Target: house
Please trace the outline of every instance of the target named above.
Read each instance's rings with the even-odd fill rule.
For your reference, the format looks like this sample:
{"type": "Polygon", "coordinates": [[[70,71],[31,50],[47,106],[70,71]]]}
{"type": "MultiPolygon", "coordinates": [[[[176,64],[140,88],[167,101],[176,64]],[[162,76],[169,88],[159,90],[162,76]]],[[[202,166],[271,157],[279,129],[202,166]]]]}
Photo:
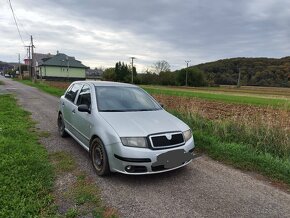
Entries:
{"type": "Polygon", "coordinates": [[[102,79],[103,71],[102,69],[86,69],[86,78],[89,79],[100,80],[102,79]]]}
{"type": "Polygon", "coordinates": [[[57,54],[56,55],[46,54],[41,54],[37,53],[35,56],[35,61],[36,71],[37,77],[43,78],[49,80],[68,80],[72,81],[77,80],[85,80],[86,76],[85,72],[88,67],[82,64],[81,61],[76,60],[74,57],[68,56],[65,54],[57,52],[57,54]]]}

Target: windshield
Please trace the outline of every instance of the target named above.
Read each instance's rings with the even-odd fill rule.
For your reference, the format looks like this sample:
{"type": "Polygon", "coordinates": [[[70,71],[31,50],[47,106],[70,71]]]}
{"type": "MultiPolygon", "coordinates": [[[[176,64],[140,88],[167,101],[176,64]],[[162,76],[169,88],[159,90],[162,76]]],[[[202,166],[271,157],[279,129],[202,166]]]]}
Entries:
{"type": "Polygon", "coordinates": [[[96,89],[96,94],[98,107],[99,111],[104,112],[114,112],[137,111],[147,111],[160,110],[161,108],[148,94],[141,89],[136,87],[132,87],[110,86],[97,86],[96,89]]]}

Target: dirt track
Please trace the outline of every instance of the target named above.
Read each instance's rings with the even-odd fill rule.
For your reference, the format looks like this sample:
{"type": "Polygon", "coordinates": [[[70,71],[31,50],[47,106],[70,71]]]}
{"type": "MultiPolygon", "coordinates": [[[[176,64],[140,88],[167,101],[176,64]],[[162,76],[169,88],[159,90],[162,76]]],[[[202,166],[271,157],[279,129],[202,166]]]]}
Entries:
{"type": "Polygon", "coordinates": [[[65,139],[60,138],[57,133],[56,121],[58,98],[49,95],[41,92],[34,88],[26,86],[10,80],[1,78],[7,84],[3,87],[14,93],[15,93],[20,103],[24,108],[32,113],[32,117],[38,122],[38,126],[41,130],[50,132],[50,137],[41,140],[49,152],[61,150],[67,151],[76,159],[79,168],[87,173],[89,177],[96,181],[96,184],[102,191],[103,200],[108,204],[118,210],[123,217],[236,217],[290,217],[290,195],[268,184],[240,171],[216,162],[205,156],[195,161],[183,169],[163,174],[148,176],[127,176],[119,174],[114,174],[110,177],[106,178],[99,178],[94,172],[89,159],[87,152],[83,149],[71,138],[65,139]]]}

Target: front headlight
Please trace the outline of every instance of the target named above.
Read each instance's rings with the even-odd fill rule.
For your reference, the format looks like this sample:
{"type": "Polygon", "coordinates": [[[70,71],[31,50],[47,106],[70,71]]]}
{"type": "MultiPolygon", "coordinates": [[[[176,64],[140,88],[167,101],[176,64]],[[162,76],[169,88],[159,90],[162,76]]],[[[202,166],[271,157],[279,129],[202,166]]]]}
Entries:
{"type": "Polygon", "coordinates": [[[190,129],[188,130],[183,132],[183,134],[185,142],[186,142],[192,137],[192,133],[190,129]]]}
{"type": "Polygon", "coordinates": [[[142,137],[121,137],[121,141],[123,145],[131,147],[137,147],[146,148],[148,147],[146,138],[142,137]]]}

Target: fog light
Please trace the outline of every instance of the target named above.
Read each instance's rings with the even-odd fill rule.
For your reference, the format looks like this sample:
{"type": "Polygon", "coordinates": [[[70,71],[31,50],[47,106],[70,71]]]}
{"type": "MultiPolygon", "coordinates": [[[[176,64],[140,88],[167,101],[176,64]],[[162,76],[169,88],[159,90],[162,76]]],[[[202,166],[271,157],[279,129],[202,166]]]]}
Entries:
{"type": "Polygon", "coordinates": [[[128,165],[130,166],[126,166],[125,169],[128,173],[129,172],[132,170],[132,166],[128,165]]]}

